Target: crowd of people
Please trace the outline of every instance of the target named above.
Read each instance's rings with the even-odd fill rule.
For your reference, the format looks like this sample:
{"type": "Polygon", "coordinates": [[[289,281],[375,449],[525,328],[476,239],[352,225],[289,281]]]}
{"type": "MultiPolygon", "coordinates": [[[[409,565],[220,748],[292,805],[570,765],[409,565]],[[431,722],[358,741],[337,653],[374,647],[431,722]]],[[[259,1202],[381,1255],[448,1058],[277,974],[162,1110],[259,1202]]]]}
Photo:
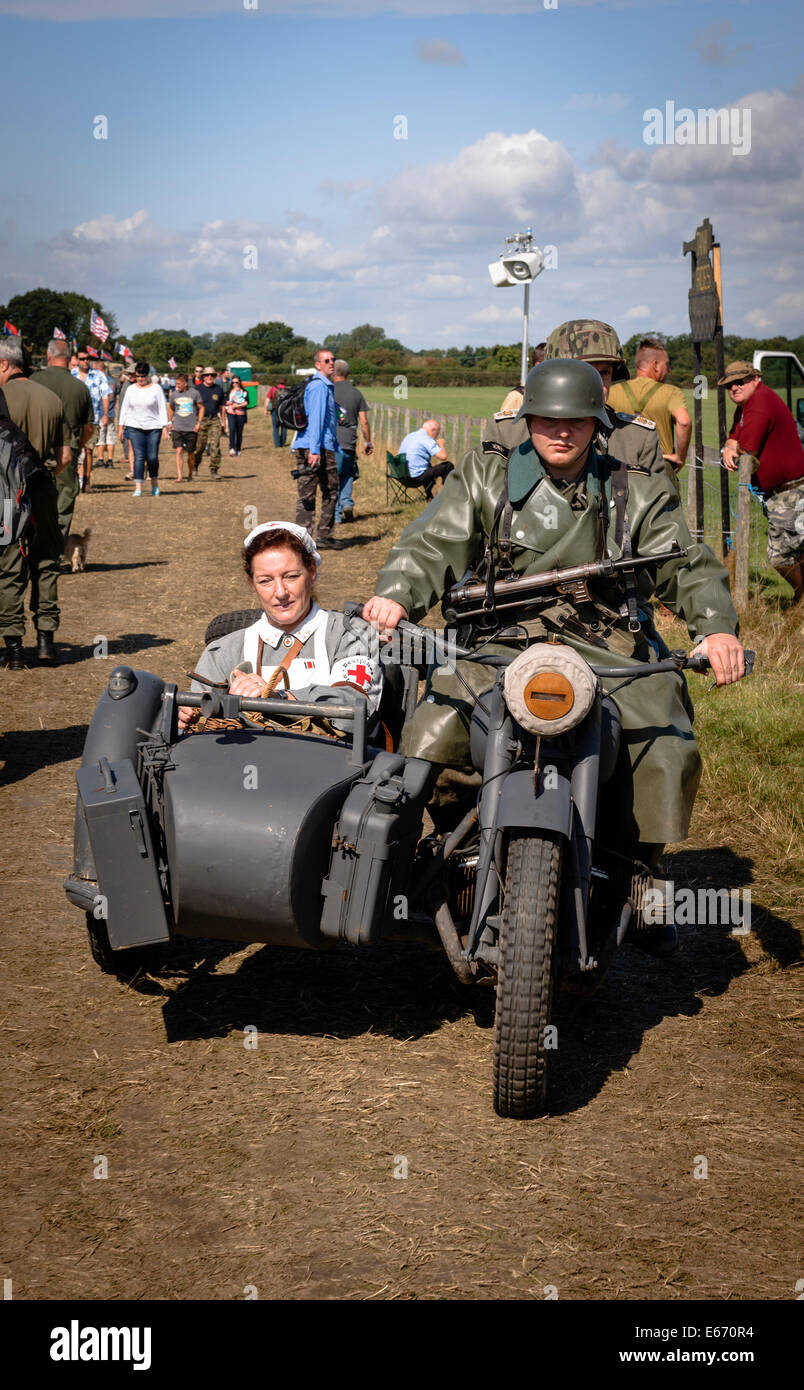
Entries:
{"type": "MultiPolygon", "coordinates": [[[[198,364],[193,372],[159,377],[144,360],[132,364],[117,380],[87,347],[70,358],[63,338],[48,343],[46,365],[31,373],[18,336],[0,338],[0,442],[22,449],[34,519],[22,544],[0,546],[0,634],[5,639],[5,667],[22,668],[26,591],[37,635],[37,658],[44,665],[59,661],[53,639],[59,620],[57,586],[59,570],[79,491],[91,492],[93,469],[113,466],[116,442],[121,444],[135,498],[141,498],[147,475],[151,496],[159,497],[159,445],[169,439],[175,452],[176,481],[195,477],[203,453],[208,453],[211,479],[220,480],[221,438],[228,437],[230,458],[241,454],[249,404],[247,385],[239,375],[198,364]]],[[[581,360],[593,367],[602,384],[606,424],[596,435],[596,450],[638,473],[664,475],[676,496],[690,440],[691,423],[681,392],[665,384],[670,362],[664,345],[656,339],[642,340],[631,377],[615,330],[601,321],[577,320],[560,325],[534,352],[534,369],[556,360],[581,360]]],[[[350,379],[349,363],[320,348],[305,387],[303,416],[290,442],[297,485],[296,525],[313,538],[318,551],[343,547],[334,529],[355,519],[354,484],[359,475],[358,441],[368,456],[373,451],[368,403],[350,379]]],[[[748,362],[731,363],[721,381],[738,409],[722,455],[725,468],[735,469],[741,455],[749,455],[769,524],[768,560],[793,587],[795,602],[804,598],[804,470],[801,445],[791,413],[748,362]]],[[[438,421],[429,417],[399,443],[411,479],[420,481],[431,503],[424,515],[426,533],[443,493],[453,498],[465,483],[464,470],[448,460],[438,421]]],[[[518,383],[488,426],[480,452],[511,461],[535,448],[525,383],[518,383]]],[[[271,417],[274,447],[285,448],[289,431],[280,407],[288,389],[281,379],[267,388],[264,411],[271,417]]]]}

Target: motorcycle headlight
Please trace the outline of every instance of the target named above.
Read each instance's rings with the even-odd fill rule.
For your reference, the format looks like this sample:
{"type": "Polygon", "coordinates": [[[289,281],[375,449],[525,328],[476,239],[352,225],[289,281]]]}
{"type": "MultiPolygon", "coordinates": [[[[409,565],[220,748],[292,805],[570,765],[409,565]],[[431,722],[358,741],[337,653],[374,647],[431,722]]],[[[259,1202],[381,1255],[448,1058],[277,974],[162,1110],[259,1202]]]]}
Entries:
{"type": "Polygon", "coordinates": [[[506,669],[504,679],[504,696],[511,714],[524,729],[535,734],[551,737],[564,733],[578,724],[589,711],[595,698],[596,678],[585,660],[569,646],[538,642],[519,655],[506,669]]]}

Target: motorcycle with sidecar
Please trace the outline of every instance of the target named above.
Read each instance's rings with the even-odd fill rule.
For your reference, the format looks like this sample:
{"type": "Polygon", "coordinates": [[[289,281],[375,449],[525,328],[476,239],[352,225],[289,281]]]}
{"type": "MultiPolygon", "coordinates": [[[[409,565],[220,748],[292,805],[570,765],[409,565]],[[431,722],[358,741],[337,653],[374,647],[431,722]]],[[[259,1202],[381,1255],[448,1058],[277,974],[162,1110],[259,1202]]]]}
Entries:
{"type": "MultiPolygon", "coordinates": [[[[642,907],[654,883],[649,865],[612,850],[598,818],[600,795],[617,762],[621,731],[616,699],[604,693],[602,680],[648,678],[661,671],[708,670],[707,660],[677,652],[643,666],[594,668],[566,643],[549,641],[504,654],[453,646],[452,655],[497,668],[494,686],[472,700],[471,755],[482,782],[476,803],[447,831],[423,833],[433,782],[432,764],[396,752],[401,722],[413,710],[421,668],[388,663],[383,725],[370,726],[365,704],[293,704],[294,727],[287,727],[288,705],[283,699],[185,692],[147,671],[115,668],[89,725],[78,782],[73,871],[64,884],[70,902],[85,911],[92,953],[103,970],[125,974],[149,948],[175,937],[216,938],[317,950],[429,937],[443,949],[459,981],[496,988],[492,1102],[500,1116],[529,1118],[544,1110],[553,989],[593,992],[627,934],[647,930],[642,907]],[[198,708],[209,726],[199,733],[179,733],[178,706],[198,708]]],[[[504,619],[539,597],[513,595],[506,579],[495,585],[504,619]]],[[[254,620],[255,614],[222,615],[207,629],[207,640],[254,620]]],[[[427,653],[437,647],[435,632],[401,623],[427,653]]],[[[551,583],[577,585],[583,566],[546,577],[551,583]]],[[[632,567],[664,561],[665,555],[628,561],[632,567]]]]}

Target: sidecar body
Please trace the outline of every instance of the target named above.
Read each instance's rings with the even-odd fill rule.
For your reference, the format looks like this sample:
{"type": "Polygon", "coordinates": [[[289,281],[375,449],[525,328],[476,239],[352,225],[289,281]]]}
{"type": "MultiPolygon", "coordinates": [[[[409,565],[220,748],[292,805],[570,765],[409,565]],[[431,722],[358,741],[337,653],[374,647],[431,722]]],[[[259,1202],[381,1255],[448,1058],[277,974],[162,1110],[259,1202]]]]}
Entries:
{"type": "Polygon", "coordinates": [[[371,944],[393,919],[393,902],[407,890],[429,785],[429,765],[348,737],[342,739],[250,725],[179,735],[176,725],[176,689],[147,672],[118,667],[100,698],[88,732],[78,781],[73,872],[64,884],[69,900],[86,911],[91,937],[104,930],[113,955],[163,941],[175,934],[259,942],[323,950],[341,939],[371,944]]]}

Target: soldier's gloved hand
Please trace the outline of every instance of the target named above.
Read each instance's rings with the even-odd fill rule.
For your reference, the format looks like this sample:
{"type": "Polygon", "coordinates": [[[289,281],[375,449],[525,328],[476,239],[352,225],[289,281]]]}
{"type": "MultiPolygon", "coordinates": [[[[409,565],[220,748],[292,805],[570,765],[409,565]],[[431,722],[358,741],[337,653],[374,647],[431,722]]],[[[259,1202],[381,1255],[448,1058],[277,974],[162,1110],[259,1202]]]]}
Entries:
{"type": "Polygon", "coordinates": [[[744,650],[738,639],[731,634],[719,633],[710,635],[702,640],[694,649],[691,655],[705,655],[709,661],[718,686],[736,682],[745,675],[745,663],[744,650]]]}
{"type": "Polygon", "coordinates": [[[378,631],[382,639],[388,638],[401,620],[407,617],[407,612],[400,604],[392,600],[375,595],[363,606],[363,619],[378,631]]]}

